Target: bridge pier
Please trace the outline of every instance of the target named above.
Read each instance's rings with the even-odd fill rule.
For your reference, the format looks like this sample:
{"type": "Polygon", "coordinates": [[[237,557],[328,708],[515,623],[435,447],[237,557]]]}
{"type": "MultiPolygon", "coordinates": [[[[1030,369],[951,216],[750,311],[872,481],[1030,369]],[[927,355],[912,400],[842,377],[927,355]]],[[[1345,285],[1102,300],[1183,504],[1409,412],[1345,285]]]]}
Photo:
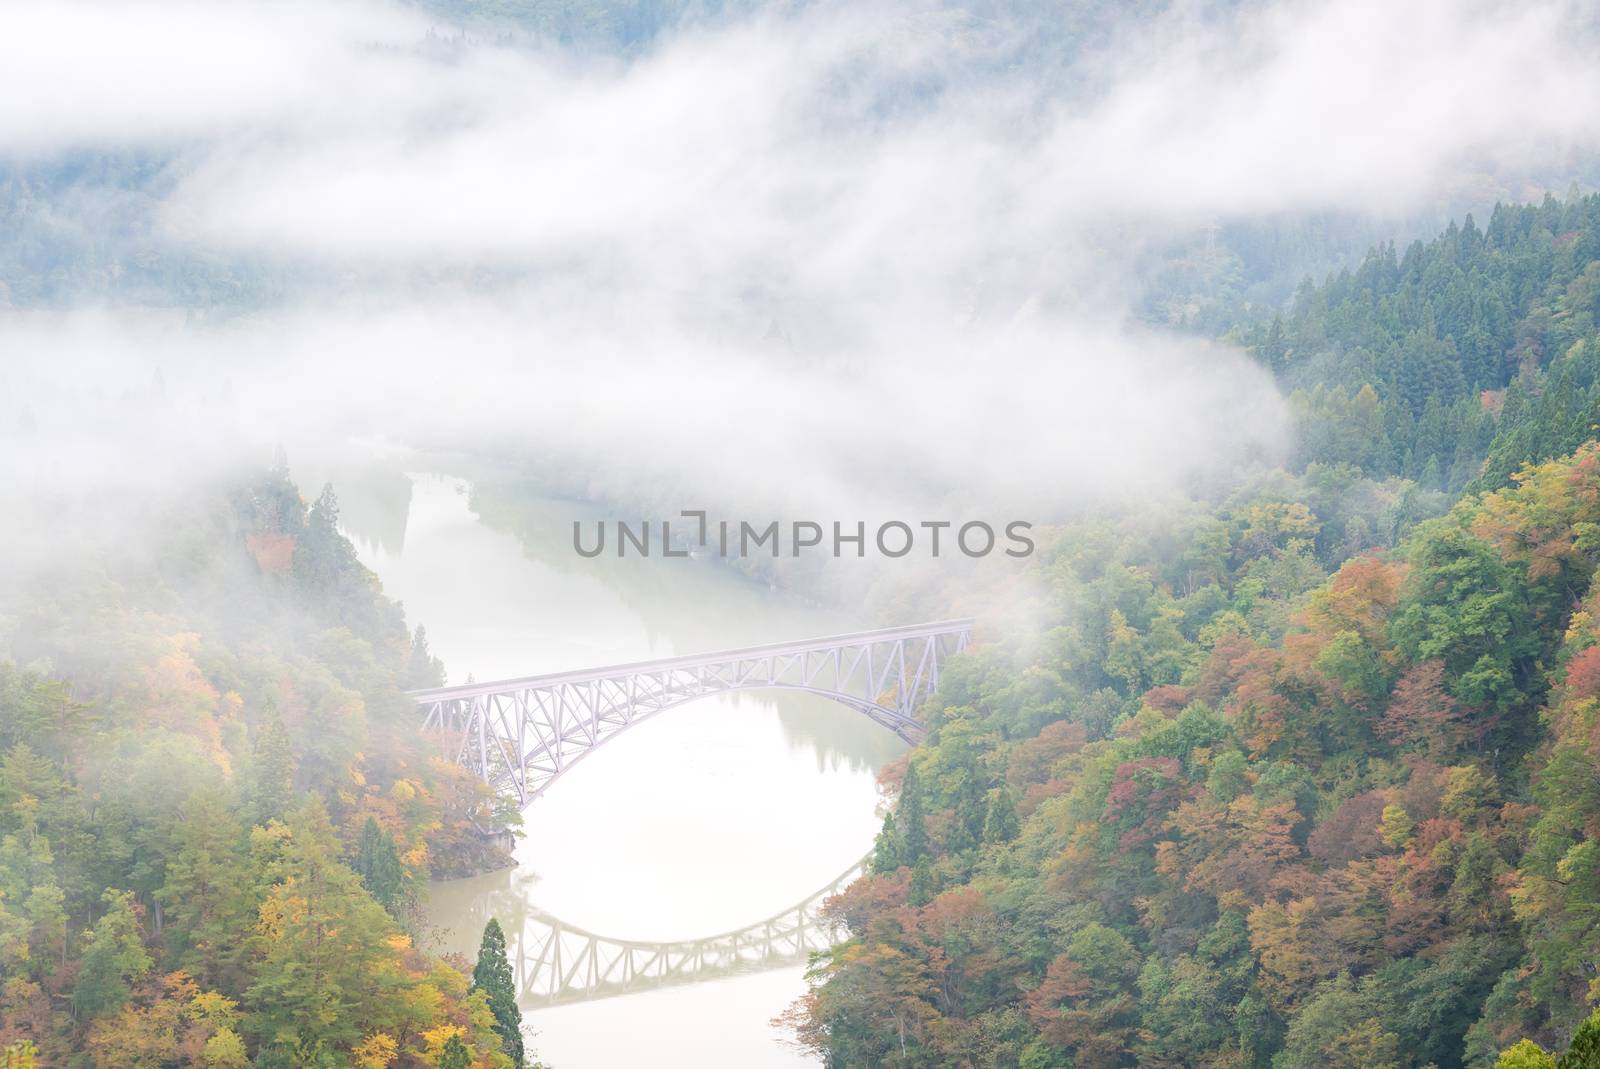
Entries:
{"type": "MultiPolygon", "coordinates": [[[[504,829],[481,832],[483,838],[499,849],[508,854],[513,852],[516,842],[516,836],[510,830],[504,829]]],[[[515,866],[514,859],[511,864],[515,866]]]]}

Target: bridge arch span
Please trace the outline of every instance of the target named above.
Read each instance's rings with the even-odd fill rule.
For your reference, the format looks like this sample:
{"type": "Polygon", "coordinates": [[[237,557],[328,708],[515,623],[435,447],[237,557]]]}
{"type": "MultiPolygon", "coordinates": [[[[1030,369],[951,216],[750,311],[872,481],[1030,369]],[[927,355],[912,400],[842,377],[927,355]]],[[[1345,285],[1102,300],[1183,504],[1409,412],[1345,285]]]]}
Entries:
{"type": "Polygon", "coordinates": [[[767,969],[805,964],[813,953],[830,948],[844,933],[838,919],[826,911],[827,902],[870,869],[870,853],[799,901],[762,920],[713,935],[661,941],[613,937],[571,924],[528,903],[525,891],[512,883],[479,902],[463,927],[474,932],[492,917],[498,918],[506,933],[519,1003],[529,1009],[604,998],[657,987],[688,984],[767,969]]]}
{"type": "Polygon", "coordinates": [[[945,661],[971,643],[973,620],[963,619],[593,669],[412,692],[424,714],[423,729],[438,733],[453,757],[518,806],[527,806],[591,751],[643,720],[682,704],[713,695],[772,689],[817,693],[857,711],[911,742],[923,733],[916,710],[937,685],[945,661]]]}

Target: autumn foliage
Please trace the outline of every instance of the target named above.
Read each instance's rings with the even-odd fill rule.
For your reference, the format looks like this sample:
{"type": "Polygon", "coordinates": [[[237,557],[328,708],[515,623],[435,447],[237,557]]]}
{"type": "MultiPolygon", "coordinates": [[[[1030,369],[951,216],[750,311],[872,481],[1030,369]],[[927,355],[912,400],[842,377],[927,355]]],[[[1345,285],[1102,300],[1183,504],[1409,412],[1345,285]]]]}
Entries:
{"type": "Polygon", "coordinates": [[[1263,607],[1262,560],[1280,564],[1316,537],[1315,518],[1294,510],[1246,509],[1220,556],[1225,584],[1187,593],[1162,556],[1058,560],[1053,575],[1062,617],[1042,666],[1060,681],[1054,715],[1039,728],[1006,688],[1003,650],[980,650],[952,668],[934,708],[935,734],[914,753],[892,835],[928,844],[851,888],[834,906],[852,937],[816,965],[814,990],[786,1019],[801,1043],[845,1066],[1210,1067],[1305,1069],[1489,1065],[1518,1039],[1559,1049],[1600,996],[1592,967],[1600,954],[1600,622],[1600,445],[1526,470],[1509,489],[1471,500],[1416,528],[1399,550],[1352,555],[1324,581],[1287,594],[1291,612],[1263,607]],[[1021,832],[1004,842],[930,832],[973,823],[972,800],[997,783],[1020,789],[1021,832]]]}

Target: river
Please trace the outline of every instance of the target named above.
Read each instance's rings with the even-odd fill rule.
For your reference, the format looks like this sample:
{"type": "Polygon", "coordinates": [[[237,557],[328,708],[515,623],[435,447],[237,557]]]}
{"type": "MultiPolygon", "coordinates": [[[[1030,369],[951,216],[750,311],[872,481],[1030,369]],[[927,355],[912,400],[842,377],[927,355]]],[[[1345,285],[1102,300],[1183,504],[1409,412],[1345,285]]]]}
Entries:
{"type": "MultiPolygon", "coordinates": [[[[531,980],[522,1002],[534,1052],[557,1069],[732,1067],[770,1069],[813,1064],[784,1043],[769,1021],[804,991],[803,965],[794,963],[697,981],[699,970],[686,966],[686,982],[590,999],[581,970],[565,984],[549,964],[549,941],[559,919],[568,962],[590,932],[611,941],[689,941],[759,923],[814,895],[868,852],[879,823],[876,770],[904,748],[892,734],[839,705],[808,694],[753,694],[694,702],[632,727],[558,781],[527,811],[515,869],[432,885],[428,909],[444,949],[474,954],[484,921],[493,914],[507,931],[514,968],[531,980]]],[[[587,513],[579,506],[503,489],[471,492],[460,479],[413,475],[408,498],[381,524],[354,522],[347,506],[345,522],[363,560],[426,633],[454,682],[521,676],[843,632],[873,624],[772,590],[708,559],[581,559],[570,547],[571,522],[587,513]]]]}

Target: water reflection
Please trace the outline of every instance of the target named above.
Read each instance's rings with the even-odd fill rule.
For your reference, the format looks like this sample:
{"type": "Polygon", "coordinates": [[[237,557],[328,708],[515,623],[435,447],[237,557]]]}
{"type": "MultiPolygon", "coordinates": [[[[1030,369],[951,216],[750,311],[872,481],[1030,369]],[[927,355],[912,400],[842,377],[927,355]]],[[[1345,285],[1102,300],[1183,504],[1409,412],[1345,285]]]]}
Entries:
{"type": "MultiPolygon", "coordinates": [[[[743,1069],[796,1069],[806,1060],[780,1044],[768,1021],[804,990],[802,948],[820,946],[826,937],[811,921],[824,890],[870,846],[879,825],[875,771],[905,748],[894,734],[828,699],[809,694],[758,691],[697,700],[629,729],[554,786],[526,812],[517,869],[434,885],[428,907],[441,949],[473,955],[488,917],[496,916],[516,946],[514,965],[528,981],[525,1003],[539,1056],[562,1069],[648,1064],[654,1069],[736,1065],[743,1069]],[[611,996],[598,1002],[576,999],[588,987],[611,996]],[[757,916],[768,920],[729,931],[757,916]]],[[[397,521],[399,495],[374,496],[392,510],[357,551],[428,636],[457,682],[562,671],[862,629],[870,622],[791,599],[707,559],[630,559],[588,566],[549,532],[570,529],[572,505],[533,502],[517,515],[547,534],[523,539],[502,512],[497,530],[475,516],[463,481],[423,475],[412,479],[409,506],[397,521]]]]}
{"type": "Polygon", "coordinates": [[[404,551],[407,522],[411,508],[413,480],[399,469],[381,462],[351,460],[310,477],[319,480],[301,488],[314,495],[324,481],[334,484],[339,500],[342,526],[346,534],[362,548],[396,556],[404,551]]]}
{"type": "Polygon", "coordinates": [[[502,917],[521,1005],[531,1008],[614,997],[646,990],[806,964],[811,954],[831,945],[841,932],[821,914],[825,903],[865,871],[869,858],[863,858],[798,902],[773,915],[737,929],[695,939],[656,941],[614,938],[587,930],[527,904],[533,882],[508,871],[505,885],[475,899],[471,924],[485,925],[490,917],[502,917]]]}

